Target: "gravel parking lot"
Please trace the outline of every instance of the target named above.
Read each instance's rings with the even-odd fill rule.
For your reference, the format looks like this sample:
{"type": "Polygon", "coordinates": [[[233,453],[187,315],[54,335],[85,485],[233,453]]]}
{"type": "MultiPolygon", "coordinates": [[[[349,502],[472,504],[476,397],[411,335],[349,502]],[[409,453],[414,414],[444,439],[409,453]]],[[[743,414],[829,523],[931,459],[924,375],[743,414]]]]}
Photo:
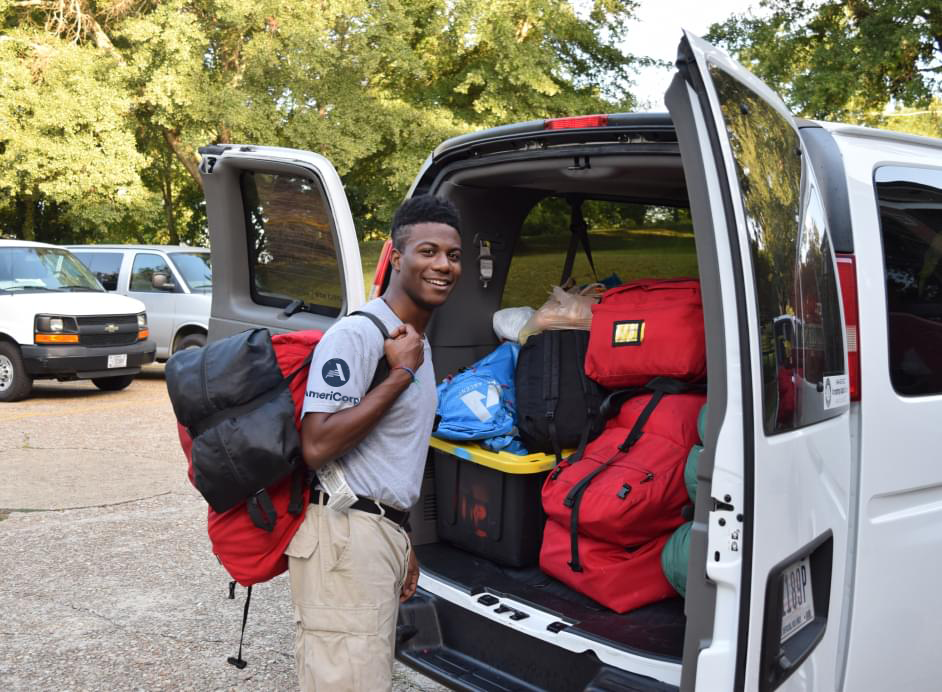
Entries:
{"type": "MultiPolygon", "coordinates": [[[[100,392],[89,382],[37,382],[30,400],[0,406],[0,574],[3,578],[0,601],[0,690],[182,690],[296,690],[293,662],[291,612],[287,581],[284,575],[254,589],[243,655],[249,665],[241,671],[225,663],[237,650],[244,591],[238,588],[236,600],[228,600],[228,576],[213,558],[205,532],[205,503],[185,480],[185,461],[176,439],[174,419],[164,385],[163,366],[150,366],[125,392],[100,392]]],[[[396,663],[394,690],[444,690],[441,686],[396,663]]]]}

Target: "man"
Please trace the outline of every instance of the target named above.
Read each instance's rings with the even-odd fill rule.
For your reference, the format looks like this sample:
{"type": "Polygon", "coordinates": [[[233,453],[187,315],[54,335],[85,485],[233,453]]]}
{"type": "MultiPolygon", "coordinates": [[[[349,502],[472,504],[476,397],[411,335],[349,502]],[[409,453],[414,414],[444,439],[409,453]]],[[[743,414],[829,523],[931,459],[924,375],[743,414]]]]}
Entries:
{"type": "Polygon", "coordinates": [[[419,568],[403,526],[407,511],[418,499],[437,400],[430,348],[424,333],[433,310],[446,301],[461,273],[461,244],[457,211],[449,202],[427,195],[410,199],[397,210],[392,225],[391,279],[385,293],[362,308],[381,320],[391,336],[385,342],[377,326],[364,316],[348,316],[331,327],[317,346],[311,366],[302,416],[302,446],[305,463],[314,470],[337,459],[350,487],[361,499],[346,512],[327,508],[325,493],[315,489],[305,519],[287,550],[296,620],[296,659],[302,691],[376,690],[390,689],[398,603],[414,595],[419,568]],[[389,375],[369,390],[378,362],[385,354],[389,375]]]}

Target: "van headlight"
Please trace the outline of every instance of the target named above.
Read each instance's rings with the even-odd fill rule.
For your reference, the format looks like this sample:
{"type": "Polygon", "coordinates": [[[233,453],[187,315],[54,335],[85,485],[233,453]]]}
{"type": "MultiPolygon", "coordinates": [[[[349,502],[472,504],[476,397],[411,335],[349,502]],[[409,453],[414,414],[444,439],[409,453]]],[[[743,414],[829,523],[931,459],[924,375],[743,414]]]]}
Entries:
{"type": "Polygon", "coordinates": [[[147,322],[146,313],[137,313],[138,333],[138,341],[144,340],[149,338],[149,330],[147,326],[147,322]]]}
{"type": "Polygon", "coordinates": [[[79,339],[77,322],[74,317],[53,315],[36,315],[34,322],[34,344],[54,344],[69,343],[74,344],[79,343],[79,339]]]}

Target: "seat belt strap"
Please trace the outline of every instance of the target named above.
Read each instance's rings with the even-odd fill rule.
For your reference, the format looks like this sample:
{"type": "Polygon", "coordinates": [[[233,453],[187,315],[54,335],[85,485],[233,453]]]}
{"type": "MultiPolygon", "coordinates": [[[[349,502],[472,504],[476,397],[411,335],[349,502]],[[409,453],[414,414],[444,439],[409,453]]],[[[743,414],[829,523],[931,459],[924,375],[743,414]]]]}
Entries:
{"type": "Polygon", "coordinates": [[[568,200],[571,207],[570,240],[564,265],[563,272],[559,285],[564,288],[571,276],[578,244],[581,243],[594,277],[598,282],[598,274],[592,256],[588,234],[588,227],[582,211],[583,199],[578,197],[573,197],[568,200]]]}

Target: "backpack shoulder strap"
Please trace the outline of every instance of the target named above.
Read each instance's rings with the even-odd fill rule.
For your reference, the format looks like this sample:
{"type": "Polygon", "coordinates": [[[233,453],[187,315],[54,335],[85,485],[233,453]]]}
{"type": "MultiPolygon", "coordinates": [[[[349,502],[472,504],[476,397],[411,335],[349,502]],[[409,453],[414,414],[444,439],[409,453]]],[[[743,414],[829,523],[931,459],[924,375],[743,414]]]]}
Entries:
{"type": "Polygon", "coordinates": [[[367,318],[375,325],[382,335],[384,339],[390,339],[389,333],[384,323],[380,319],[380,318],[373,314],[365,311],[358,310],[351,313],[349,316],[362,316],[367,318]]]}
{"type": "MultiPolygon", "coordinates": [[[[371,391],[389,375],[390,369],[385,354],[378,361],[374,374],[367,391],[371,391]]],[[[390,338],[389,333],[384,323],[374,314],[364,311],[359,311],[350,312],[350,316],[358,315],[368,318],[378,329],[385,340],[390,338]]]]}

